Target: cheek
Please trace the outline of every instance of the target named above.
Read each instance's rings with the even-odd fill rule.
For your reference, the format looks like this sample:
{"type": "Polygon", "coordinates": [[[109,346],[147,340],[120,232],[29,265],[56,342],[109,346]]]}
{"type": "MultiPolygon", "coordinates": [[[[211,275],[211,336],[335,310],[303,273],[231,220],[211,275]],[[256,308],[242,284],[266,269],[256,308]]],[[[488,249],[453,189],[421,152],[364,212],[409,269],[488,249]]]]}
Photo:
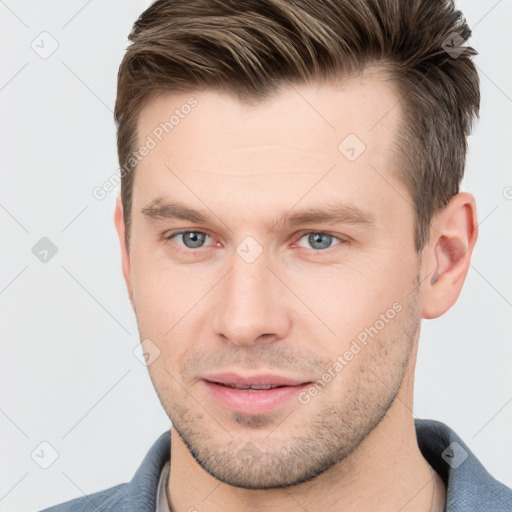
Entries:
{"type": "Polygon", "coordinates": [[[181,386],[172,379],[179,379],[181,363],[189,351],[200,351],[209,338],[208,333],[207,315],[214,306],[209,299],[209,291],[218,279],[217,272],[192,265],[172,265],[167,261],[151,260],[146,256],[135,260],[132,268],[134,300],[138,327],[142,339],[150,339],[160,352],[160,356],[147,368],[157,388],[165,387],[173,390],[174,395],[181,386]]]}
{"type": "Polygon", "coordinates": [[[206,269],[196,265],[181,265],[173,264],[164,258],[153,258],[147,255],[141,254],[133,258],[132,267],[132,286],[138,321],[148,331],[154,336],[160,339],[169,333],[184,318],[190,314],[212,286],[216,276],[206,269]]]}
{"type": "MultiPolygon", "coordinates": [[[[368,255],[340,264],[297,267],[287,273],[286,280],[313,313],[321,319],[336,336],[323,336],[325,347],[332,351],[334,346],[341,349],[364,329],[372,327],[379,318],[389,310],[389,317],[394,316],[393,304],[398,303],[397,309],[408,300],[408,294],[414,289],[415,277],[413,266],[403,260],[397,265],[397,254],[384,254],[383,250],[379,255],[368,255]]],[[[318,321],[311,315],[302,318],[309,322],[318,321]]]]}

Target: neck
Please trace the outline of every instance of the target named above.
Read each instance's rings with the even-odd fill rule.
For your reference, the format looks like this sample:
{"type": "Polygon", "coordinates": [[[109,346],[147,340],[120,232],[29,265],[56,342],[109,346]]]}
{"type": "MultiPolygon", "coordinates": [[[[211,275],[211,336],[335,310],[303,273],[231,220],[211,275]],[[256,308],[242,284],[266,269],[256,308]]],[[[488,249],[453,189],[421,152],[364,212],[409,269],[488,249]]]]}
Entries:
{"type": "Polygon", "coordinates": [[[217,512],[246,511],[305,511],[382,512],[392,510],[403,512],[435,512],[444,510],[445,488],[443,482],[423,457],[417,445],[412,409],[412,376],[409,372],[395,401],[381,422],[350,456],[312,480],[292,487],[266,490],[243,489],[224,484],[205,472],[193,458],[177,432],[173,430],[171,449],[171,468],[168,491],[169,501],[172,512],[199,511],[217,512]]]}

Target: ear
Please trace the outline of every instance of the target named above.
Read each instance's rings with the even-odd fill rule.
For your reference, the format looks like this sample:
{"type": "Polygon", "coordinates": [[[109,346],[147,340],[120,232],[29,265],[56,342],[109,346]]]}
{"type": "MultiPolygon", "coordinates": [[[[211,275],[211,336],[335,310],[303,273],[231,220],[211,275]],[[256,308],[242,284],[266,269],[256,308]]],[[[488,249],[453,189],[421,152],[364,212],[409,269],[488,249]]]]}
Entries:
{"type": "Polygon", "coordinates": [[[478,228],[475,199],[471,194],[463,192],[456,195],[450,201],[435,217],[432,222],[429,242],[422,252],[423,268],[429,273],[422,285],[423,291],[423,300],[422,317],[426,319],[436,318],[442,315],[455,303],[458,298],[468,271],[472,252],[477,239],[478,228]]]}
{"type": "Polygon", "coordinates": [[[122,270],[130,300],[133,307],[133,300],[131,284],[131,278],[129,254],[126,245],[125,228],[126,230],[124,219],[122,203],[119,192],[116,199],[116,206],[114,216],[114,221],[120,244],[122,265],[122,270]]]}

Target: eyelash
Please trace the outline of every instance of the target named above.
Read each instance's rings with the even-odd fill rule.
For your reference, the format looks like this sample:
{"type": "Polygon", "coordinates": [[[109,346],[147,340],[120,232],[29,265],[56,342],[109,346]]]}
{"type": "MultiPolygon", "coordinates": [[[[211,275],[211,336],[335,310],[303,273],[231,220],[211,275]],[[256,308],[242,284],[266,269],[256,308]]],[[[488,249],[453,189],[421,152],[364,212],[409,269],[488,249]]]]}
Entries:
{"type": "MultiPolygon", "coordinates": [[[[321,255],[326,253],[338,246],[343,245],[349,242],[349,240],[341,237],[329,232],[319,231],[305,231],[301,232],[297,242],[301,240],[305,235],[316,234],[328,235],[334,239],[339,241],[339,243],[325,249],[313,249],[311,248],[308,250],[315,254],[321,255]]],[[[200,230],[188,229],[169,233],[164,236],[165,240],[170,241],[174,238],[187,233],[197,233],[212,238],[207,232],[200,230]]],[[[187,248],[178,244],[178,249],[188,254],[200,254],[210,246],[200,247],[196,249],[191,248],[187,248]]]]}

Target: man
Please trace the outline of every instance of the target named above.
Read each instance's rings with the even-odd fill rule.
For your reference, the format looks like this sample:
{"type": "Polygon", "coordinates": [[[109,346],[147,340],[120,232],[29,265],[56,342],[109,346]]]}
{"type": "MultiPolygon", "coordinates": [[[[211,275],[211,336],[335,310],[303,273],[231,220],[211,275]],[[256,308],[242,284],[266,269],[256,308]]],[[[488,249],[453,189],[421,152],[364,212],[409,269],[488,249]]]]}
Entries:
{"type": "Polygon", "coordinates": [[[479,84],[470,49],[463,45],[471,31],[449,0],[349,0],[159,1],[147,9],[135,24],[119,73],[116,115],[122,183],[114,218],[121,245],[123,272],[137,321],[151,379],[173,427],[156,441],[131,482],[48,509],[54,512],[71,510],[204,511],[262,510],[353,511],[511,511],[512,491],[491,477],[461,439],[444,423],[413,419],[413,382],[421,319],[439,317],[455,303],[461,291],[478,233],[474,197],[458,190],[464,169],[467,137],[479,108],[479,84]]]}

